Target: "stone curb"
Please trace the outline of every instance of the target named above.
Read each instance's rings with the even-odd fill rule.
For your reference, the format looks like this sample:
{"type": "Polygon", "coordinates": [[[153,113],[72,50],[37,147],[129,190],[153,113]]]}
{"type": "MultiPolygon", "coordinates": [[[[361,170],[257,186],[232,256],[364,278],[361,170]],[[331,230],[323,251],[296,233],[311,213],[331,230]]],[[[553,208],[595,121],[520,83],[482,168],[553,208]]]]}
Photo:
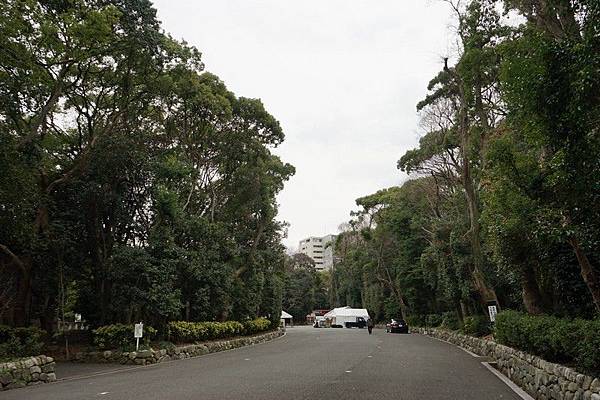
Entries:
{"type": "Polygon", "coordinates": [[[600,400],[600,379],[579,373],[572,369],[559,364],[551,363],[540,358],[512,348],[487,340],[440,329],[428,328],[411,328],[411,331],[441,339],[466,349],[478,355],[491,358],[495,361],[499,370],[533,397],[538,400],[600,400]]]}
{"type": "Polygon", "coordinates": [[[167,361],[190,358],[198,356],[242,347],[256,344],[272,340],[283,335],[284,330],[277,330],[258,335],[239,337],[226,340],[176,346],[172,348],[155,350],[153,349],[129,352],[114,351],[80,352],[75,354],[73,362],[90,363],[110,363],[128,365],[145,365],[154,364],[167,361]]]}
{"type": "Polygon", "coordinates": [[[43,355],[33,357],[29,357],[5,363],[0,363],[0,391],[8,390],[18,388],[56,381],[54,358],[43,355]]]}

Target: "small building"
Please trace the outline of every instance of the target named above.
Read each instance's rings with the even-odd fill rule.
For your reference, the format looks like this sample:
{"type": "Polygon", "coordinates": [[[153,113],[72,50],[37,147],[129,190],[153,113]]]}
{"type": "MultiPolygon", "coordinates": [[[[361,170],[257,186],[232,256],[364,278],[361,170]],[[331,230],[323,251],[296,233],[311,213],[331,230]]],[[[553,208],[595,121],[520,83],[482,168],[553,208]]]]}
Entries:
{"type": "Polygon", "coordinates": [[[328,309],[318,309],[313,311],[311,314],[306,315],[306,320],[307,324],[313,325],[317,320],[325,320],[324,316],[331,310],[328,309]]]}
{"type": "Polygon", "coordinates": [[[293,324],[293,316],[283,310],[282,311],[281,316],[280,321],[281,319],[281,325],[284,327],[292,326],[293,324]]]}

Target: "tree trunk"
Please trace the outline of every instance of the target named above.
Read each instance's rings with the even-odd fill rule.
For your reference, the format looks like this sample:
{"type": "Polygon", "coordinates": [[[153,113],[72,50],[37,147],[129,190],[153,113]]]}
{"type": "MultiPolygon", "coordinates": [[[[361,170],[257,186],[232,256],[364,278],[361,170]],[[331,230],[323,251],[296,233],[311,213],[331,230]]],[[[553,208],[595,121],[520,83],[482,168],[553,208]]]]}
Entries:
{"type": "Polygon", "coordinates": [[[569,244],[573,247],[576,256],[581,270],[581,274],[590,292],[597,311],[600,313],[600,280],[598,274],[590,262],[580,245],[577,239],[573,236],[568,239],[569,244]]]}
{"type": "Polygon", "coordinates": [[[535,272],[531,265],[527,264],[521,268],[521,277],[522,295],[523,303],[527,312],[530,314],[538,315],[543,313],[542,298],[538,284],[535,276],[535,272]]]}
{"type": "Polygon", "coordinates": [[[28,263],[24,263],[26,267],[22,270],[21,276],[18,278],[16,299],[14,309],[14,315],[13,319],[15,326],[27,326],[30,321],[31,288],[32,279],[31,272],[31,266],[27,266],[28,263]]]}
{"type": "MultiPolygon", "coordinates": [[[[446,59],[445,71],[449,72],[454,78],[459,94],[458,127],[460,138],[460,150],[462,161],[461,179],[467,201],[470,224],[469,234],[473,260],[471,273],[474,285],[479,294],[481,303],[485,307],[487,302],[494,301],[499,307],[499,303],[494,289],[488,286],[482,272],[482,257],[479,218],[479,211],[477,194],[470,168],[470,159],[469,155],[470,141],[470,132],[468,112],[465,93],[464,84],[461,78],[455,71],[448,68],[446,59]]],[[[487,118],[484,123],[487,125],[487,118]]]]}

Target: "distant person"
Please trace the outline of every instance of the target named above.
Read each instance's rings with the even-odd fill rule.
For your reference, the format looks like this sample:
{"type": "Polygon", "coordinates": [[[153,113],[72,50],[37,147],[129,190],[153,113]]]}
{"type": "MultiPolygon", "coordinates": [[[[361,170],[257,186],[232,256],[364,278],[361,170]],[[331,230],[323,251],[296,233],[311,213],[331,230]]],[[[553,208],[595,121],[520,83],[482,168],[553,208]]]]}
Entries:
{"type": "Polygon", "coordinates": [[[367,321],[367,326],[369,334],[372,334],[373,326],[374,328],[374,323],[372,319],[370,317],[367,321]]]}

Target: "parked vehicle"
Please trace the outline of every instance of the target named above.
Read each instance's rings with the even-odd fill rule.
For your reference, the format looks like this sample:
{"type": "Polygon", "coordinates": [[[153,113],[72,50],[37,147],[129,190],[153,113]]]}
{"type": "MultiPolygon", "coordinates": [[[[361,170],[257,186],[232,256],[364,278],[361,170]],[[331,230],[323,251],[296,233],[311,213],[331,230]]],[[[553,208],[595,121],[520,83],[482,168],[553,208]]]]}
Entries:
{"type": "Polygon", "coordinates": [[[361,329],[366,327],[367,325],[367,321],[362,317],[356,317],[354,321],[346,321],[345,323],[345,327],[348,328],[352,328],[354,327],[361,328],[361,329]]]}
{"type": "Polygon", "coordinates": [[[409,329],[407,324],[404,320],[400,319],[396,320],[397,319],[392,319],[390,323],[386,324],[386,332],[391,333],[409,333],[409,329]]]}

